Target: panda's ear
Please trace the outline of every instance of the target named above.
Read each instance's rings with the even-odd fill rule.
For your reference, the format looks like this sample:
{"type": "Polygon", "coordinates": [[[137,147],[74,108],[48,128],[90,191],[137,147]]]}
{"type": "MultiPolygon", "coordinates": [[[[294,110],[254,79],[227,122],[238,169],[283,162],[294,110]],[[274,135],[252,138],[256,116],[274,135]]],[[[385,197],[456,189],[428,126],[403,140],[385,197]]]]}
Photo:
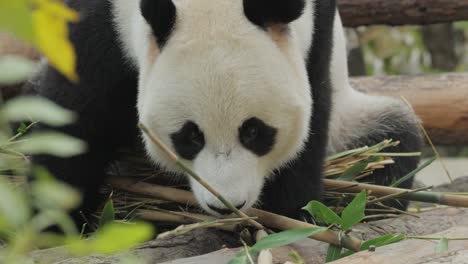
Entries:
{"type": "Polygon", "coordinates": [[[169,38],[175,24],[176,16],[176,8],[172,0],[141,0],[140,5],[140,9],[143,16],[147,22],[151,27],[156,39],[159,46],[162,47],[166,42],[169,38]]]}
{"type": "Polygon", "coordinates": [[[243,0],[244,7],[244,11],[247,18],[253,23],[264,28],[270,24],[287,24],[299,18],[302,14],[304,10],[305,6],[305,0],[243,0]]]}

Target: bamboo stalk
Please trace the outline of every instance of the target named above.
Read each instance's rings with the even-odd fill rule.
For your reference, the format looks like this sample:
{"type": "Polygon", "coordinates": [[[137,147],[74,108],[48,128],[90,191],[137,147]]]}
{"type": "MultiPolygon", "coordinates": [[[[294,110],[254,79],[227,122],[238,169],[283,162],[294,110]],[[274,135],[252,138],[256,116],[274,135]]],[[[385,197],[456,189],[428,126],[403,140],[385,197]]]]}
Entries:
{"type": "MultiPolygon", "coordinates": [[[[131,184],[121,184],[113,186],[119,189],[139,194],[144,194],[159,199],[166,199],[178,203],[196,205],[196,200],[192,193],[188,191],[179,190],[173,188],[149,184],[139,185],[148,188],[153,188],[158,190],[158,192],[147,192],[147,190],[140,190],[131,184]],[[170,195],[173,193],[177,193],[179,195],[170,195]]],[[[251,217],[255,217],[259,223],[269,227],[281,230],[286,230],[300,228],[312,228],[317,226],[283,216],[257,209],[250,209],[246,212],[251,217]]],[[[362,241],[356,238],[341,234],[331,230],[328,230],[310,237],[313,239],[347,248],[354,251],[359,251],[362,241]]],[[[145,210],[140,210],[140,214],[147,220],[155,219],[159,221],[166,220],[169,222],[173,222],[185,224],[190,223],[192,214],[184,213],[178,213],[175,215],[169,215],[162,212],[156,212],[145,210]]],[[[195,215],[201,219],[208,220],[208,216],[195,215]]],[[[111,184],[115,182],[117,180],[112,180],[111,184]]],[[[124,180],[119,183],[125,182],[124,180]]]]}
{"type": "Polygon", "coordinates": [[[357,193],[363,190],[371,191],[372,196],[380,197],[403,193],[398,199],[423,202],[429,203],[433,203],[457,207],[463,207],[468,208],[468,197],[456,195],[446,194],[435,192],[424,191],[413,193],[405,193],[409,191],[407,189],[397,188],[375,185],[360,183],[341,181],[336,180],[324,179],[324,183],[325,189],[330,189],[337,190],[335,189],[343,190],[347,192],[357,193]]]}

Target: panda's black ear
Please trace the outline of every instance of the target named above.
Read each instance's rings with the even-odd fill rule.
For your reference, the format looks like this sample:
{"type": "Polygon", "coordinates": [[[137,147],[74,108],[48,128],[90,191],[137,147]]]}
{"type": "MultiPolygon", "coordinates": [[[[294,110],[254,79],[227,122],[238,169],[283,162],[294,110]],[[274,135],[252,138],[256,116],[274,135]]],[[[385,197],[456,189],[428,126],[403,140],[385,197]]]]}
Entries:
{"type": "Polygon", "coordinates": [[[140,5],[140,9],[143,16],[148,23],[151,27],[154,34],[160,47],[164,46],[164,45],[169,38],[172,31],[174,27],[176,18],[176,8],[172,0],[141,0],[140,5]]]}
{"type": "Polygon", "coordinates": [[[278,24],[276,23],[286,24],[291,22],[299,18],[302,14],[304,10],[305,6],[305,0],[243,0],[244,7],[244,11],[247,18],[253,23],[259,26],[264,27],[270,24],[278,24]]]}

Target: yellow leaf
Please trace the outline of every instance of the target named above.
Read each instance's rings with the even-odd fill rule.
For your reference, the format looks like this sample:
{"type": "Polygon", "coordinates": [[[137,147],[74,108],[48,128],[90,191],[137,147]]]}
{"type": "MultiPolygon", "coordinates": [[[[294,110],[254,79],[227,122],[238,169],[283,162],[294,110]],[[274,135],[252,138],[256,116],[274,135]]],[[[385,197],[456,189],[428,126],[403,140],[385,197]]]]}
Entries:
{"type": "Polygon", "coordinates": [[[36,7],[33,11],[33,19],[36,36],[36,45],[39,49],[48,59],[50,64],[72,81],[78,81],[78,76],[76,72],[76,55],[72,44],[68,38],[69,36],[68,23],[78,21],[79,17],[78,13],[59,2],[55,0],[32,0],[36,7]]]}

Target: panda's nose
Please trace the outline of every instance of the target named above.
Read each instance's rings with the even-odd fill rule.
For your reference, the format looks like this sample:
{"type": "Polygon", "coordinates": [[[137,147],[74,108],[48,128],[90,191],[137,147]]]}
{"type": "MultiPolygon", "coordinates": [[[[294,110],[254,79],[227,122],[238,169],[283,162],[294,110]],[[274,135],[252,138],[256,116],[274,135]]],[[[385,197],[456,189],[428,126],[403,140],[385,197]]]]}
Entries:
{"type": "MultiPolygon", "coordinates": [[[[228,215],[232,213],[232,211],[230,209],[226,208],[221,208],[208,204],[208,207],[212,210],[222,215],[228,215]]],[[[246,203],[245,200],[242,204],[235,206],[236,208],[240,210],[246,203]]]]}

